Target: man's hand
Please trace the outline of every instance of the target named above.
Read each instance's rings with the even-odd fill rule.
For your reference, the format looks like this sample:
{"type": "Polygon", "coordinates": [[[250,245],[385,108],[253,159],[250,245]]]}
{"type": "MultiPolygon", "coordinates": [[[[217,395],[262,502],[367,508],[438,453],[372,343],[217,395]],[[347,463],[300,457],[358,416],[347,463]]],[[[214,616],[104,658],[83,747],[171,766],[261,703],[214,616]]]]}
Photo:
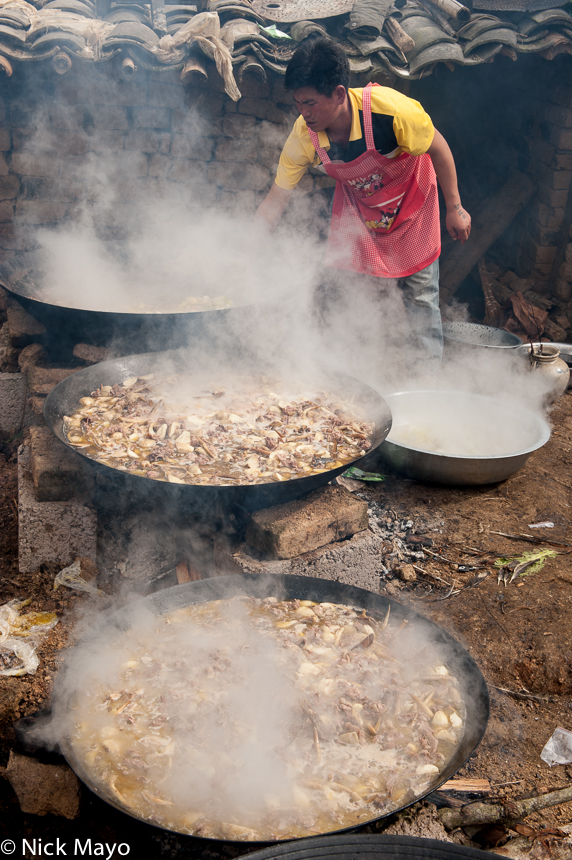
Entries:
{"type": "Polygon", "coordinates": [[[459,240],[463,245],[469,237],[471,229],[471,217],[463,208],[460,203],[455,203],[452,208],[447,210],[446,221],[446,226],[450,236],[455,240],[459,240]]]}
{"type": "Polygon", "coordinates": [[[261,225],[271,232],[276,228],[288,204],[293,192],[282,188],[274,182],[271,188],[267,195],[259,206],[255,215],[255,222],[261,225]]]}

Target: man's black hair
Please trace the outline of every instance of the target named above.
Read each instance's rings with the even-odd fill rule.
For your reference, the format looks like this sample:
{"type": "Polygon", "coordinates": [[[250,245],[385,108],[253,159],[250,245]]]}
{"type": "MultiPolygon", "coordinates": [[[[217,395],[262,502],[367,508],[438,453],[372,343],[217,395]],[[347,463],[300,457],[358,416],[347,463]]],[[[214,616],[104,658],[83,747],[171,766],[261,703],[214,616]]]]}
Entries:
{"type": "Polygon", "coordinates": [[[336,42],[326,37],[310,36],[303,41],[295,52],[287,67],[285,76],[284,85],[287,90],[295,90],[310,86],[323,96],[331,97],[337,86],[342,85],[347,89],[349,86],[350,72],[348,59],[342,47],[336,42]]]}

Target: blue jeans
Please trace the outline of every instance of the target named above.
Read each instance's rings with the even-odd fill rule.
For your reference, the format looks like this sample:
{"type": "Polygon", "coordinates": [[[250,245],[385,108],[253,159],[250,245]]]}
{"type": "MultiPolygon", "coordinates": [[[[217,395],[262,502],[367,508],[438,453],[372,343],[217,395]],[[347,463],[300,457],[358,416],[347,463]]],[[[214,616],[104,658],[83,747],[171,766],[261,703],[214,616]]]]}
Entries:
{"type": "Polygon", "coordinates": [[[401,292],[405,314],[409,325],[410,332],[409,343],[413,349],[419,350],[420,356],[436,369],[441,361],[443,349],[443,340],[441,314],[439,307],[439,259],[413,275],[398,279],[398,286],[401,292]]]}

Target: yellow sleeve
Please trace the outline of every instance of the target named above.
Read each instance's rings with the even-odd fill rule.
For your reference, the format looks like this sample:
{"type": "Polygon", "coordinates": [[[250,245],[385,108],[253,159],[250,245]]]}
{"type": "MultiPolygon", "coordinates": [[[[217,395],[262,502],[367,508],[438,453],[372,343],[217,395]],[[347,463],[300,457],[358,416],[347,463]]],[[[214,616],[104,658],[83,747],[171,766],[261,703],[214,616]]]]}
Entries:
{"type": "Polygon", "coordinates": [[[275,181],[278,186],[287,190],[294,189],[310,166],[319,163],[319,158],[310,140],[305,122],[300,116],[296,121],[290,134],[283,148],[280,158],[275,181]]]}
{"type": "Polygon", "coordinates": [[[420,155],[426,152],[432,143],[434,135],[434,127],[430,117],[416,100],[400,95],[398,110],[394,115],[393,127],[397,141],[403,150],[413,155],[420,155]]]}

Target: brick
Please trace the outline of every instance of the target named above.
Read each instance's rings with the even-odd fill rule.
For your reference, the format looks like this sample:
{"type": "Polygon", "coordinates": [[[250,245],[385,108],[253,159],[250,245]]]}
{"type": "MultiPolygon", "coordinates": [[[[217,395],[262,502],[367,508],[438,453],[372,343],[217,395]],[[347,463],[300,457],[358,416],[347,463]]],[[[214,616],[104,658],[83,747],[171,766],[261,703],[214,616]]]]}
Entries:
{"type": "Polygon", "coordinates": [[[209,117],[218,117],[223,115],[225,103],[225,98],[223,94],[210,91],[202,90],[194,87],[187,91],[185,103],[188,108],[194,108],[199,116],[203,118],[206,123],[209,117]]]}
{"type": "Polygon", "coordinates": [[[555,169],[560,170],[572,171],[572,152],[556,152],[552,161],[552,165],[555,169]]]}
{"type": "Polygon", "coordinates": [[[82,129],[85,121],[85,112],[83,106],[79,107],[70,107],[58,102],[56,102],[49,107],[49,120],[52,128],[59,129],[75,130],[82,129]]]}
{"type": "Polygon", "coordinates": [[[357,498],[344,488],[337,486],[329,486],[315,491],[304,499],[279,505],[254,513],[246,531],[246,539],[249,544],[273,559],[284,559],[291,558],[348,537],[368,527],[368,513],[367,502],[357,498]]]}
{"type": "Polygon", "coordinates": [[[20,353],[18,359],[18,364],[23,373],[33,366],[44,367],[48,366],[49,362],[49,357],[46,351],[42,345],[38,343],[33,343],[23,348],[20,353]]]}
{"type": "Polygon", "coordinates": [[[568,194],[566,190],[555,190],[541,183],[538,187],[536,196],[540,202],[552,208],[565,208],[566,206],[568,194]]]}
{"type": "Polygon", "coordinates": [[[256,140],[240,139],[232,139],[234,140],[221,139],[217,144],[215,157],[217,161],[230,162],[239,162],[243,163],[248,162],[252,163],[257,160],[259,152],[258,146],[256,140]]]}
{"type": "Polygon", "coordinates": [[[115,82],[114,91],[109,93],[110,103],[117,104],[128,107],[144,106],[147,102],[147,89],[145,85],[137,80],[131,80],[123,79],[115,82]]]}
{"type": "Polygon", "coordinates": [[[91,133],[89,137],[89,147],[91,152],[102,152],[106,153],[110,151],[114,152],[122,150],[124,145],[125,135],[124,131],[111,129],[106,130],[98,128],[91,133]]]}
{"type": "Polygon", "coordinates": [[[547,99],[551,102],[565,107],[572,108],[572,87],[565,84],[561,84],[559,85],[547,87],[545,93],[547,99]]]}
{"type": "Polygon", "coordinates": [[[43,763],[34,758],[15,753],[12,749],[5,772],[5,775],[16,795],[22,812],[41,816],[51,814],[69,819],[78,818],[80,811],[80,787],[78,779],[67,764],[49,764],[43,763]]]}
{"type": "Polygon", "coordinates": [[[548,103],[544,108],[543,115],[545,120],[563,128],[572,128],[572,109],[570,108],[548,103]]]}
{"type": "Polygon", "coordinates": [[[30,427],[30,465],[36,501],[66,501],[77,497],[93,487],[93,478],[79,455],[65,446],[46,426],[30,427]]]}
{"type": "Polygon", "coordinates": [[[116,153],[113,158],[112,167],[122,179],[128,179],[146,176],[148,173],[148,159],[145,154],[131,150],[132,151],[124,151],[116,153]]]}
{"type": "Polygon", "coordinates": [[[17,347],[23,347],[33,342],[37,341],[45,334],[46,330],[45,326],[36,320],[19,305],[17,304],[7,309],[7,318],[12,346],[17,347]]]}
{"type": "Polygon", "coordinates": [[[25,109],[17,104],[13,104],[10,110],[10,118],[12,126],[32,129],[35,128],[39,118],[37,107],[32,109],[25,109]]]}
{"type": "Polygon", "coordinates": [[[206,169],[203,163],[185,159],[170,159],[171,163],[168,170],[167,177],[171,182],[179,182],[191,184],[196,184],[204,181],[206,169]]]}
{"type": "Polygon", "coordinates": [[[253,76],[245,76],[240,86],[240,90],[243,98],[256,98],[265,100],[269,99],[272,90],[270,83],[261,81],[253,76]]]}
{"type": "Polygon", "coordinates": [[[185,90],[183,86],[180,82],[176,85],[155,81],[149,81],[147,104],[150,106],[154,106],[174,109],[182,107],[185,101],[185,90]]]}
{"type": "Polygon", "coordinates": [[[554,125],[550,134],[550,141],[557,149],[568,150],[572,150],[572,128],[562,128],[554,125]]]}
{"type": "Polygon", "coordinates": [[[89,151],[89,137],[85,132],[76,130],[53,130],[50,135],[50,148],[56,151],[62,157],[69,155],[83,155],[89,151]]]}
{"type": "Polygon", "coordinates": [[[64,217],[68,208],[68,202],[44,200],[18,200],[16,207],[16,214],[18,222],[22,224],[32,225],[55,224],[59,223],[64,217]]]}
{"type": "Polygon", "coordinates": [[[171,154],[177,158],[185,158],[203,161],[208,161],[212,156],[214,145],[214,141],[206,137],[194,136],[189,137],[182,134],[173,134],[171,142],[171,154]]]}
{"type": "Polygon", "coordinates": [[[256,164],[243,164],[218,162],[208,166],[207,176],[210,182],[229,190],[249,190],[258,191],[265,190],[270,184],[271,178],[268,170],[263,166],[256,164]]]}
{"type": "Polygon", "coordinates": [[[23,373],[0,373],[0,435],[5,438],[9,438],[15,435],[25,426],[29,424],[30,413],[26,401],[26,380],[23,373]]]}
{"type": "Polygon", "coordinates": [[[281,77],[273,83],[272,100],[275,103],[280,103],[293,105],[293,100],[292,93],[284,88],[283,79],[281,77]]]}
{"type": "Polygon", "coordinates": [[[549,188],[556,190],[568,190],[572,176],[572,172],[560,170],[553,170],[545,165],[541,164],[538,174],[539,180],[549,188]]]}
{"type": "MultiPolygon", "coordinates": [[[[16,231],[14,225],[11,223],[0,223],[0,247],[3,251],[12,250],[28,250],[27,245],[27,240],[25,236],[23,236],[22,231],[16,231]]],[[[3,260],[8,258],[3,255],[5,254],[0,254],[3,260]]]]}
{"type": "Polygon", "coordinates": [[[36,366],[32,366],[27,369],[28,387],[29,394],[45,396],[58,384],[73,373],[77,372],[78,368],[43,368],[36,366]]]}
{"type": "Polygon", "coordinates": [[[557,209],[552,208],[545,205],[536,200],[531,208],[528,221],[529,225],[537,224],[548,229],[559,230],[563,223],[565,210],[561,208],[557,209]]]}
{"type": "Polygon", "coordinates": [[[257,122],[256,117],[252,116],[242,115],[237,114],[233,116],[224,117],[222,121],[222,132],[225,136],[233,138],[251,138],[255,133],[257,126],[257,122]]]}
{"type": "Polygon", "coordinates": [[[116,105],[91,105],[89,111],[93,125],[96,130],[100,129],[127,130],[129,125],[127,110],[124,106],[116,105]]]}
{"type": "Polygon", "coordinates": [[[530,231],[530,233],[535,242],[543,246],[552,246],[557,244],[560,232],[558,229],[550,229],[536,224],[530,231]]]}
{"type": "Polygon", "coordinates": [[[11,138],[10,131],[5,128],[0,128],[0,151],[5,152],[11,150],[11,138]]]}
{"type": "Polygon", "coordinates": [[[14,208],[13,204],[9,201],[2,201],[0,204],[0,223],[12,222],[14,218],[14,208]]]}
{"type": "Polygon", "coordinates": [[[15,152],[12,156],[12,170],[14,174],[34,176],[44,176],[49,177],[57,174],[58,170],[58,160],[57,156],[43,153],[39,154],[23,152],[15,152]]]}
{"type": "Polygon", "coordinates": [[[278,126],[283,128],[292,122],[293,117],[295,118],[297,114],[293,114],[289,109],[285,111],[281,106],[275,105],[268,103],[268,104],[265,116],[266,120],[270,121],[278,126]]]}
{"type": "Polygon", "coordinates": [[[92,365],[106,360],[110,358],[112,354],[109,349],[88,344],[79,343],[75,345],[73,349],[73,356],[88,365],[92,365]]]}
{"type": "Polygon", "coordinates": [[[18,525],[19,547],[19,569],[21,573],[34,573],[44,563],[53,563],[65,566],[73,562],[76,557],[88,557],[95,561],[96,554],[97,518],[95,512],[79,500],[74,500],[59,502],[38,502],[35,497],[30,467],[30,447],[21,446],[18,455],[18,525]]]}
{"type": "Polygon", "coordinates": [[[133,109],[133,123],[136,128],[147,128],[170,129],[171,119],[171,112],[168,108],[150,107],[138,107],[133,109]]]}
{"type": "Polygon", "coordinates": [[[164,142],[165,138],[170,146],[170,134],[152,129],[134,129],[126,134],[124,141],[124,148],[127,150],[133,150],[148,153],[157,153],[164,150],[164,142]]]}

